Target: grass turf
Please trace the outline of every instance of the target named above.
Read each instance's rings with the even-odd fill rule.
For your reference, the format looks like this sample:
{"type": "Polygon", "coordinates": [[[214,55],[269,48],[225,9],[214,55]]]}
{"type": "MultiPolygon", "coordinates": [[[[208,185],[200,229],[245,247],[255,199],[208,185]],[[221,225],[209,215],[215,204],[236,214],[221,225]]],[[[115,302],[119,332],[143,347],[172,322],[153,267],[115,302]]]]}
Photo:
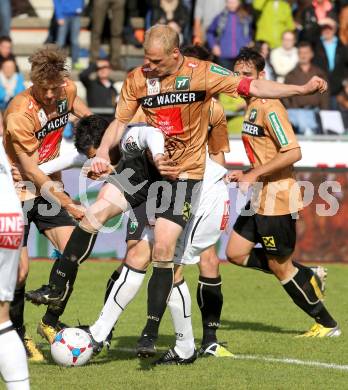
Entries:
{"type": "MultiPolygon", "coordinates": [[[[30,364],[31,389],[59,390],[66,389],[163,389],[295,389],[348,389],[348,371],[276,362],[264,362],[261,357],[287,358],[348,365],[348,344],[346,336],[348,332],[346,299],[348,291],[348,268],[340,265],[329,265],[326,302],[328,308],[339,321],[343,334],[339,339],[297,339],[293,336],[308,329],[314,322],[292,303],[275,278],[257,271],[241,269],[231,265],[223,265],[222,269],[224,302],[221,328],[218,332],[220,341],[226,341],[230,350],[237,355],[258,355],[256,360],[225,358],[212,358],[198,359],[194,365],[177,367],[157,367],[153,369],[147,360],[139,361],[128,349],[134,347],[145,322],[146,314],[146,282],[136,298],[125,311],[118,322],[110,352],[97,357],[89,365],[78,368],[60,368],[49,359],[49,348],[35,332],[36,326],[44,311],[44,307],[37,307],[27,303],[25,317],[28,331],[41,346],[47,359],[45,363],[30,364]]],[[[115,263],[102,263],[90,262],[81,266],[74,292],[62,320],[70,325],[89,324],[95,320],[101,308],[106,281],[115,267],[115,263]]],[[[200,314],[195,299],[197,276],[197,267],[187,267],[185,273],[193,298],[193,322],[197,347],[201,336],[200,314]]],[[[50,262],[32,262],[27,289],[37,287],[46,282],[50,268],[50,262]]],[[[157,345],[161,352],[173,344],[174,340],[170,317],[166,312],[160,331],[161,336],[157,345]]]]}

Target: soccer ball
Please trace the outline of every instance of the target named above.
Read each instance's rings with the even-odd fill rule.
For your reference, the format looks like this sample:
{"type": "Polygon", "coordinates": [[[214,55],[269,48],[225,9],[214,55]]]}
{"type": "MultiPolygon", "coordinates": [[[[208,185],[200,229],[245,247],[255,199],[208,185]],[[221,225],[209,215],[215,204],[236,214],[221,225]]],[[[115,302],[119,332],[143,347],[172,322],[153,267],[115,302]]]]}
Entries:
{"type": "Polygon", "coordinates": [[[93,351],[91,340],[87,332],[78,328],[64,328],[56,335],[54,341],[51,346],[51,354],[53,359],[58,365],[65,366],[80,366],[86,364],[91,358],[93,351]]]}

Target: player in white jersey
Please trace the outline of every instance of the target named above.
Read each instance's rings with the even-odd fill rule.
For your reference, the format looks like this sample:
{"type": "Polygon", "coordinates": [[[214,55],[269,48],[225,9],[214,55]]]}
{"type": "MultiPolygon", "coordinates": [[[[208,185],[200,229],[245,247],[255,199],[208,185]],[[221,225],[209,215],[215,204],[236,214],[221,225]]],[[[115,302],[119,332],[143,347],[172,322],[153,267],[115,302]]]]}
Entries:
{"type": "Polygon", "coordinates": [[[14,188],[9,164],[1,142],[0,143],[0,253],[0,372],[8,390],[25,390],[29,389],[29,377],[26,354],[24,347],[17,333],[14,328],[9,316],[9,303],[13,300],[17,277],[20,251],[23,235],[23,218],[22,209],[14,188]]]}

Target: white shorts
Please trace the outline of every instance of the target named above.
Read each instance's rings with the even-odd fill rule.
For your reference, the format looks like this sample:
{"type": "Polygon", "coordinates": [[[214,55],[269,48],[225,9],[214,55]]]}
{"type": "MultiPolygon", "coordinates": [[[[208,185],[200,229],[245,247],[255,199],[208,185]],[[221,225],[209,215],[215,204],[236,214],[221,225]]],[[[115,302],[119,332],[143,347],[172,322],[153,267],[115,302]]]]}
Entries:
{"type": "Polygon", "coordinates": [[[0,301],[12,301],[15,289],[17,277],[20,251],[23,235],[23,218],[21,205],[13,187],[12,179],[2,145],[0,145],[0,186],[1,190],[0,195],[0,301]]]}
{"type": "MultiPolygon", "coordinates": [[[[174,263],[180,265],[186,265],[195,264],[200,261],[200,254],[205,250],[216,243],[225,229],[227,225],[229,214],[229,195],[227,187],[223,180],[220,180],[207,191],[202,193],[200,202],[196,214],[186,226],[178,240],[174,257],[174,263]]],[[[143,231],[140,239],[153,242],[154,238],[153,228],[147,226],[143,231]]]]}

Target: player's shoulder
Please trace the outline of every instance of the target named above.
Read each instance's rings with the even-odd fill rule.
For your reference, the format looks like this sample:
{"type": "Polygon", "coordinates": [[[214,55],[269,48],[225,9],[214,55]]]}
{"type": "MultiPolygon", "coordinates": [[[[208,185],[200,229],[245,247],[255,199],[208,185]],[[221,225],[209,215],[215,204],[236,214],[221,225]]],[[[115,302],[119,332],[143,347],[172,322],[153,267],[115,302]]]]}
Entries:
{"type": "Polygon", "coordinates": [[[281,112],[286,111],[285,107],[279,99],[271,99],[267,98],[267,99],[260,98],[258,99],[257,100],[257,105],[260,109],[266,113],[273,111],[281,112]]]}
{"type": "Polygon", "coordinates": [[[31,94],[30,93],[28,88],[15,96],[10,102],[5,112],[5,116],[12,115],[10,114],[15,114],[19,115],[24,114],[30,115],[30,113],[35,111],[36,106],[35,101],[31,94]]]}
{"type": "Polygon", "coordinates": [[[67,91],[70,91],[75,92],[77,89],[76,85],[73,80],[72,80],[69,78],[65,78],[62,85],[67,91]]]}

